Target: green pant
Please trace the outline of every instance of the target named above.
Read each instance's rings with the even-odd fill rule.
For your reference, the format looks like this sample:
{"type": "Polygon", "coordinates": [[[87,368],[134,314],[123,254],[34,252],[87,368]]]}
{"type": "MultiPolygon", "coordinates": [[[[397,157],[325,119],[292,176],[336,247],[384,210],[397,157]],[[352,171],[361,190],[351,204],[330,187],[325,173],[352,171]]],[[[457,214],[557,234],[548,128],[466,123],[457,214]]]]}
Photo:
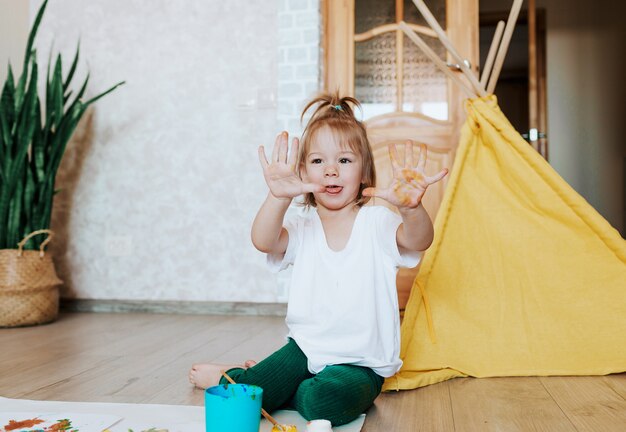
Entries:
{"type": "MultiPolygon", "coordinates": [[[[237,368],[226,371],[235,382],[255,385],[263,388],[263,408],[269,412],[281,407],[286,408],[295,408],[306,420],[327,419],[335,426],[348,423],[356,418],[373,404],[374,400],[380,393],[384,379],[369,368],[351,365],[336,365],[328,366],[315,376],[308,371],[306,357],[293,339],[289,339],[286,345],[259,363],[248,369],[237,368]]],[[[226,379],[222,378],[220,384],[226,384],[226,379]]]]}

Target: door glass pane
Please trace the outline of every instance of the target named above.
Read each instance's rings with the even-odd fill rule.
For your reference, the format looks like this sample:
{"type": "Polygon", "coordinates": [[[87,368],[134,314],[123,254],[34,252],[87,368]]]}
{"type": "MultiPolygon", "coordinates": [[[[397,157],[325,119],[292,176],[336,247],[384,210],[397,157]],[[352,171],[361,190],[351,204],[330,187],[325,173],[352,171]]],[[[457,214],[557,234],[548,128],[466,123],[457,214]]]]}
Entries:
{"type": "Polygon", "coordinates": [[[355,33],[363,33],[375,27],[395,22],[395,0],[355,0],[355,33]]]}
{"type": "MultiPolygon", "coordinates": [[[[365,41],[355,43],[355,96],[362,103],[365,120],[377,115],[394,112],[397,104],[396,41],[396,32],[388,32],[365,41]]],[[[417,112],[441,119],[448,119],[447,84],[445,76],[408,38],[404,36],[404,60],[403,111],[417,112]]],[[[357,34],[365,32],[381,25],[395,23],[395,0],[355,0],[355,30],[357,34]]],[[[404,20],[410,23],[426,25],[425,21],[411,0],[404,0],[404,20]]],[[[445,28],[445,0],[428,0],[426,3],[441,25],[445,28]]],[[[421,37],[445,60],[445,51],[437,39],[426,36],[421,37]]]]}
{"type": "MultiPolygon", "coordinates": [[[[407,23],[422,25],[428,27],[428,24],[415,5],[412,0],[404,0],[404,19],[407,23]]],[[[438,22],[441,27],[445,30],[446,26],[445,0],[425,0],[425,3],[438,22]]],[[[393,3],[396,0],[383,0],[388,1],[393,3]]]]}
{"type": "Polygon", "coordinates": [[[363,42],[357,43],[355,51],[356,56],[355,73],[355,96],[362,104],[364,120],[374,116],[395,111],[397,97],[396,72],[396,60],[395,56],[396,48],[395,32],[384,34],[363,42]]]}
{"type": "MultiPolygon", "coordinates": [[[[378,115],[394,111],[397,97],[396,74],[396,60],[395,55],[396,47],[395,32],[389,32],[365,41],[356,43],[355,48],[355,97],[362,103],[364,120],[378,115]]],[[[355,0],[355,33],[362,33],[382,25],[395,22],[395,0],[355,0]]]]}
{"type": "MultiPolygon", "coordinates": [[[[421,113],[444,121],[448,118],[447,87],[447,80],[445,74],[438,69],[435,65],[409,38],[405,36],[403,53],[404,57],[404,66],[403,105],[404,111],[421,113]]],[[[428,26],[426,21],[411,0],[404,0],[404,11],[405,21],[409,23],[428,26]]],[[[430,0],[425,3],[445,31],[445,0],[430,0]]],[[[445,62],[446,58],[446,51],[439,39],[419,34],[431,49],[445,62]]]]}

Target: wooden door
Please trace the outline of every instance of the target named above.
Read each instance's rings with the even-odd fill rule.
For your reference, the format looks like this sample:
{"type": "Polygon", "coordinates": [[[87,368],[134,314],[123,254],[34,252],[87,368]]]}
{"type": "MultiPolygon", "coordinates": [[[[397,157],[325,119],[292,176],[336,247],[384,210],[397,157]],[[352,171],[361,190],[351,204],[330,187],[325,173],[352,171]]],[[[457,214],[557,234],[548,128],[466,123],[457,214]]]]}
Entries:
{"type": "MultiPolygon", "coordinates": [[[[363,113],[374,155],[379,186],[386,186],[391,181],[391,170],[387,148],[388,143],[396,143],[401,158],[406,139],[427,145],[429,153],[428,174],[433,174],[445,167],[451,168],[458,142],[460,128],[465,119],[463,104],[465,97],[405,35],[398,27],[399,21],[405,21],[445,60],[450,62],[441,43],[410,0],[323,0],[325,65],[324,86],[327,91],[339,90],[342,95],[354,96],[364,105],[363,113]]],[[[478,61],[478,0],[427,0],[426,4],[444,29],[456,49],[469,63],[476,74],[478,61]]],[[[417,269],[402,269],[398,275],[397,283],[400,309],[406,305],[417,269]]],[[[436,216],[446,184],[445,179],[427,191],[423,204],[433,220],[436,216]]],[[[384,200],[373,200],[376,205],[388,205],[384,200]]]]}

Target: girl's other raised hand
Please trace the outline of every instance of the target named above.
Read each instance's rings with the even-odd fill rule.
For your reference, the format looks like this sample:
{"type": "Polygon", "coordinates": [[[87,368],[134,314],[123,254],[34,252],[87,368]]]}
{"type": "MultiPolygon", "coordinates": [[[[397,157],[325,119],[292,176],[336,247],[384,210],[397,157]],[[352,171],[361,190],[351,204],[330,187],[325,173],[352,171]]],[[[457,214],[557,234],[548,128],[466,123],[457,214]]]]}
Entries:
{"type": "Polygon", "coordinates": [[[379,197],[386,200],[391,204],[399,208],[416,208],[420,203],[425,192],[428,187],[444,178],[447,174],[449,170],[445,169],[433,176],[426,176],[425,172],[425,168],[427,157],[427,150],[425,145],[421,144],[418,160],[416,165],[414,165],[413,156],[413,145],[412,141],[408,140],[405,145],[405,157],[403,163],[400,164],[395,145],[391,143],[388,147],[393,171],[393,179],[390,185],[386,188],[366,188],[363,192],[363,196],[379,197]]]}
{"type": "Polygon", "coordinates": [[[310,192],[322,192],[325,190],[323,186],[310,183],[305,183],[300,179],[296,173],[296,163],[299,145],[299,140],[295,137],[292,142],[291,151],[288,153],[288,133],[285,131],[278,135],[272,152],[271,161],[268,161],[265,152],[264,146],[260,146],[258,150],[259,158],[263,171],[264,177],[272,195],[279,199],[291,199],[299,195],[310,192]]]}

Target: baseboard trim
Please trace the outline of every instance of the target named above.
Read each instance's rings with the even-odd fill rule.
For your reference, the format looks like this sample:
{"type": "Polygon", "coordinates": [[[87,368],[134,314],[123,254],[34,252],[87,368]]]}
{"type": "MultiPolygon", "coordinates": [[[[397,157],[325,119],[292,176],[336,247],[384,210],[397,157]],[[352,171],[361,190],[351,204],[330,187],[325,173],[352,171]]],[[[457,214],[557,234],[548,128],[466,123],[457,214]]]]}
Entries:
{"type": "Polygon", "coordinates": [[[184,301],[113,300],[93,299],[60,299],[60,310],[66,312],[86,312],[119,313],[137,312],[152,313],[175,314],[206,315],[233,315],[286,316],[287,308],[286,303],[266,303],[232,302],[184,301]]]}

